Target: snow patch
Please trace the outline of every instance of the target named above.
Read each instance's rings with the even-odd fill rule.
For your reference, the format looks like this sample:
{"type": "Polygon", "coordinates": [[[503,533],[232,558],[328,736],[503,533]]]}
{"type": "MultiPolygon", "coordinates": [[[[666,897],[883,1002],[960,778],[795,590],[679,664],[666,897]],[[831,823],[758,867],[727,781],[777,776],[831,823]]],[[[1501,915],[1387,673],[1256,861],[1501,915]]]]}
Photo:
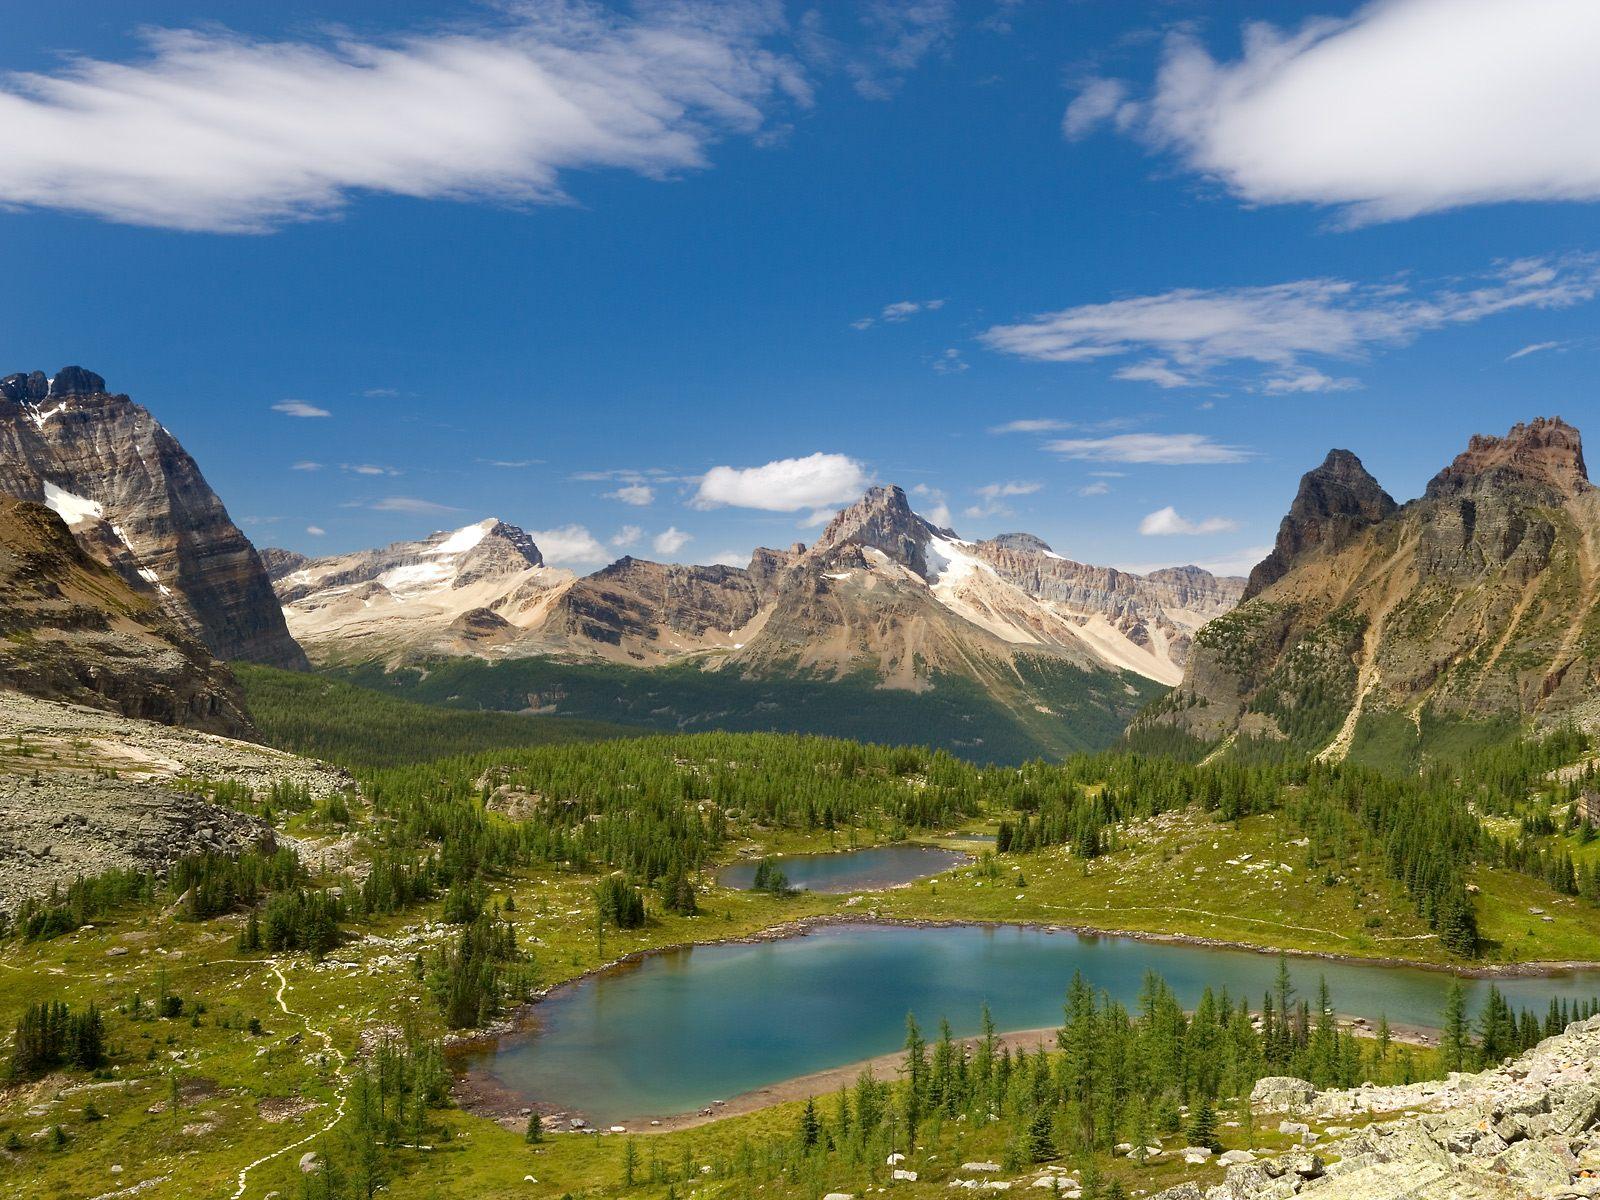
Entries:
{"type": "Polygon", "coordinates": [[[376,581],[391,592],[401,590],[418,590],[437,587],[452,577],[454,573],[449,566],[434,561],[397,567],[385,572],[376,581]]]}
{"type": "Polygon", "coordinates": [[[138,575],[146,581],[156,587],[159,593],[164,596],[171,595],[170,589],[160,581],[159,577],[153,570],[140,566],[137,570],[138,575]]]}
{"type": "Polygon", "coordinates": [[[447,555],[463,553],[472,549],[478,545],[496,523],[497,518],[489,518],[484,521],[458,529],[443,542],[437,546],[424,552],[430,555],[447,555]]]}
{"type": "Polygon", "coordinates": [[[70,526],[77,525],[102,518],[103,510],[100,504],[67,491],[47,481],[44,484],[45,504],[54,511],[70,526]]]}
{"type": "Polygon", "coordinates": [[[983,572],[993,576],[997,575],[993,567],[963,549],[971,543],[934,536],[929,539],[925,552],[935,588],[952,586],[975,572],[983,572]]]}

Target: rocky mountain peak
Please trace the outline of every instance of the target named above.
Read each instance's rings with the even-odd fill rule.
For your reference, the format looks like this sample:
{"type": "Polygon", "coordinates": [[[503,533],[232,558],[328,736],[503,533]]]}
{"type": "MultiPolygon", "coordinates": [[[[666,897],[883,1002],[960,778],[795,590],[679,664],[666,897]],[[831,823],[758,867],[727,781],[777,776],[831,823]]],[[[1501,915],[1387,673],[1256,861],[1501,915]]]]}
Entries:
{"type": "Polygon", "coordinates": [[[1431,480],[1424,495],[1430,499],[1439,499],[1491,490],[1504,491],[1535,489],[1534,502],[1548,502],[1586,490],[1589,484],[1579,431],[1559,417],[1542,417],[1514,425],[1504,437],[1473,435],[1466,450],[1431,480]]]}
{"type": "Polygon", "coordinates": [[[1022,532],[1007,532],[986,540],[989,544],[1002,549],[1052,554],[1052,548],[1042,539],[1030,533],[1022,532]]]}
{"type": "Polygon", "coordinates": [[[62,367],[50,381],[49,394],[53,397],[83,396],[102,394],[106,393],[106,382],[102,376],[75,365],[62,367]]]}
{"type": "Polygon", "coordinates": [[[13,373],[0,380],[0,396],[15,403],[37,403],[47,398],[50,392],[50,380],[40,370],[27,373],[13,373]]]}
{"type": "Polygon", "coordinates": [[[930,537],[947,531],[939,530],[914,512],[903,489],[895,484],[871,487],[862,499],[843,509],[832,519],[807,555],[814,557],[833,557],[840,549],[848,547],[873,548],[924,577],[928,574],[926,547],[930,537]]]}
{"type": "Polygon", "coordinates": [[[1284,576],[1299,558],[1320,548],[1332,551],[1348,544],[1362,530],[1392,514],[1399,507],[1352,452],[1343,449],[1331,450],[1322,464],[1302,477],[1297,494],[1281,524],[1273,551],[1251,572],[1243,597],[1248,600],[1284,576]]]}

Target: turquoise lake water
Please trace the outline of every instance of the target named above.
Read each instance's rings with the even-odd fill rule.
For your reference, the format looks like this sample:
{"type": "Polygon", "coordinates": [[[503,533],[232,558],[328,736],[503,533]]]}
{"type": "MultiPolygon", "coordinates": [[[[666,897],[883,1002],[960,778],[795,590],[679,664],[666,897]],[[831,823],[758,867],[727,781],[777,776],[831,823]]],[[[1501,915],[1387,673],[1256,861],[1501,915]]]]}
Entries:
{"type": "MultiPolygon", "coordinates": [[[[568,1108],[600,1124],[687,1112],[755,1088],[891,1052],[903,1042],[905,1014],[912,1011],[930,1037],[944,1016],[961,1037],[977,1033],[985,1001],[1001,1031],[1059,1025],[1066,986],[1080,968],[1094,987],[1133,1007],[1146,970],[1160,972],[1187,1006],[1209,985],[1248,997],[1256,1010],[1276,971],[1276,957],[1252,952],[1002,926],[910,927],[844,924],[777,941],[697,947],[651,955],[565,989],[538,1006],[539,1031],[510,1037],[469,1064],[520,1095],[568,1108]]],[[[1299,995],[1314,997],[1319,976],[1327,977],[1338,1012],[1410,1025],[1437,1026],[1450,976],[1414,968],[1290,958],[1299,995]]],[[[1544,1009],[1552,995],[1577,1000],[1600,994],[1600,969],[1546,976],[1505,978],[1496,982],[1514,1005],[1544,1009]]],[[[1468,980],[1469,1000],[1475,1014],[1489,981],[1468,980]]]]}
{"type": "MultiPolygon", "coordinates": [[[[944,872],[968,860],[970,856],[957,851],[922,845],[896,844],[844,852],[778,856],[774,860],[784,872],[792,888],[820,893],[837,894],[880,889],[897,886],[944,872]]],[[[717,882],[725,887],[742,890],[753,886],[757,862],[749,859],[725,867],[718,873],[717,882]]]]}

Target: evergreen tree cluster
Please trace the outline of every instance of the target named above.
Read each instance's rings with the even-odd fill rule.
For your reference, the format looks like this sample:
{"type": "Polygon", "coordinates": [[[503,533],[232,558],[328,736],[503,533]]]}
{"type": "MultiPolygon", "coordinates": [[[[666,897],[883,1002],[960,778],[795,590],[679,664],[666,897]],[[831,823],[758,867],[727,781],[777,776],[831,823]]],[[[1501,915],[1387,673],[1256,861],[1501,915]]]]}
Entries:
{"type": "Polygon", "coordinates": [[[73,1013],[63,1001],[45,1001],[29,1005],[18,1020],[12,1042],[9,1078],[14,1082],[31,1080],[63,1066],[88,1071],[96,1069],[106,1062],[105,1026],[100,1011],[92,1002],[84,1011],[73,1013]]]}

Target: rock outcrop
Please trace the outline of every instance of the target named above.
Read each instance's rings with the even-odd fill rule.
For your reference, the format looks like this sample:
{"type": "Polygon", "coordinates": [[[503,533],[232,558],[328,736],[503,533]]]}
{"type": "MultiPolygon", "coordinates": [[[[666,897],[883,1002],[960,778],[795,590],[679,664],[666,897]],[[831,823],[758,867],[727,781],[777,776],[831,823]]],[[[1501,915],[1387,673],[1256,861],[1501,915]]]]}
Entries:
{"type": "Polygon", "coordinates": [[[117,572],[87,554],[57,513],[39,504],[0,497],[0,685],[45,698],[73,701],[134,717],[236,736],[253,733],[234,679],[189,630],[169,616],[149,589],[135,589],[117,572]]]}
{"type": "Polygon", "coordinates": [[[149,592],[172,618],[189,629],[215,656],[292,667],[306,666],[304,655],[289,634],[260,560],[178,440],[127,395],[109,393],[102,377],[78,367],[66,367],[49,379],[38,371],[0,378],[0,494],[45,504],[61,516],[85,550],[120,573],[131,587],[149,592]]]}
{"type": "Polygon", "coordinates": [[[1381,743],[1385,754],[1425,755],[1432,732],[1465,723],[1514,727],[1600,720],[1600,494],[1587,480],[1578,430],[1553,417],[1514,426],[1504,437],[1479,437],[1429,484],[1423,496],[1397,508],[1351,455],[1338,451],[1304,479],[1271,557],[1256,570],[1245,601],[1197,635],[1181,685],[1136,721],[1135,732],[1171,724],[1206,742],[1287,740],[1299,751],[1336,759],[1381,743]]]}
{"type": "Polygon", "coordinates": [[[1507,1065],[1478,1074],[1454,1075],[1440,1082],[1326,1092],[1307,1100],[1312,1119],[1345,1122],[1311,1148],[1229,1165],[1222,1182],[1208,1187],[1189,1182],[1160,1192],[1151,1200],[1282,1200],[1290,1195],[1329,1200],[1568,1200],[1600,1195],[1600,1017],[1573,1025],[1507,1065]],[[1365,1123],[1350,1131],[1356,1117],[1365,1123]]]}
{"type": "Polygon", "coordinates": [[[213,804],[177,783],[181,779],[225,779],[263,795],[279,781],[306,788],[316,800],[354,786],[345,772],[266,747],[206,733],[126,718],[111,712],[0,690],[0,842],[0,911],[11,911],[23,897],[43,894],[80,876],[129,867],[161,872],[179,857],[204,851],[229,854],[274,843],[271,828],[258,818],[213,804]]]}

